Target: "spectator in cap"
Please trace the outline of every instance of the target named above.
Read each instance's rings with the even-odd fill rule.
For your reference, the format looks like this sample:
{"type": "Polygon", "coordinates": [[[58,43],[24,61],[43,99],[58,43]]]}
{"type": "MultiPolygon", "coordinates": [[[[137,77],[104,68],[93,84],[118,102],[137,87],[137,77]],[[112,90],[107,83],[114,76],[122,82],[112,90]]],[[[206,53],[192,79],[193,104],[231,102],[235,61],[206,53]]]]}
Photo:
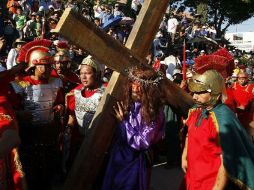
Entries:
{"type": "Polygon", "coordinates": [[[17,38],[13,44],[13,47],[9,52],[7,57],[6,66],[8,70],[12,68],[13,66],[17,65],[16,59],[17,59],[19,52],[21,48],[26,42],[22,40],[19,37],[18,40],[17,38]]]}
{"type": "Polygon", "coordinates": [[[204,56],[205,55],[205,51],[203,50],[200,51],[200,56],[204,56]]]}

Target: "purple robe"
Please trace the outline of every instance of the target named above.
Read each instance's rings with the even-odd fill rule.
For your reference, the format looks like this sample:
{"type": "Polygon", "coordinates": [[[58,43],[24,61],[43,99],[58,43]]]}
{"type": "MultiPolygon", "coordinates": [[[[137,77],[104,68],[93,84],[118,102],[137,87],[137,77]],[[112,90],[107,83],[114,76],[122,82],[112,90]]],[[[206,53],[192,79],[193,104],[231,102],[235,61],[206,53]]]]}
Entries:
{"type": "Polygon", "coordinates": [[[152,167],[151,159],[149,155],[149,150],[151,145],[155,143],[163,137],[164,133],[164,114],[162,110],[156,122],[153,122],[149,125],[144,124],[141,119],[141,103],[136,102],[133,107],[127,119],[122,122],[118,128],[116,136],[116,140],[113,145],[111,152],[110,157],[105,176],[102,189],[105,190],[149,190],[150,177],[151,165],[152,167]]]}

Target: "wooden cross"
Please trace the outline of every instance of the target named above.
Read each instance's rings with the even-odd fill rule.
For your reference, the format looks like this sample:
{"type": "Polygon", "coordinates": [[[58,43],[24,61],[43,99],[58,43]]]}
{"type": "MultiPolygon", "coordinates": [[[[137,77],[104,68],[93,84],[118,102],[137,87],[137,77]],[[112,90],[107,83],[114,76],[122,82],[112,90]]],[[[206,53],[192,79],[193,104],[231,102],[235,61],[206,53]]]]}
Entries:
{"type": "MultiPolygon", "coordinates": [[[[158,1],[156,0],[146,0],[139,14],[128,39],[125,47],[93,24],[80,16],[71,11],[71,9],[66,9],[57,26],[53,32],[57,32],[74,44],[81,48],[86,50],[100,62],[115,70],[110,80],[109,84],[97,110],[93,120],[90,126],[90,130],[89,134],[84,140],[64,186],[65,190],[73,189],[80,190],[86,189],[87,190],[92,189],[105,155],[111,142],[115,127],[117,123],[114,117],[112,108],[116,100],[122,99],[122,90],[126,82],[126,69],[133,67],[151,67],[146,64],[145,59],[163,16],[169,3],[169,0],[158,1]]],[[[166,103],[172,106],[176,110],[183,115],[187,114],[188,110],[193,104],[192,98],[186,93],[167,79],[163,79],[159,87],[164,96],[166,103]]]]}

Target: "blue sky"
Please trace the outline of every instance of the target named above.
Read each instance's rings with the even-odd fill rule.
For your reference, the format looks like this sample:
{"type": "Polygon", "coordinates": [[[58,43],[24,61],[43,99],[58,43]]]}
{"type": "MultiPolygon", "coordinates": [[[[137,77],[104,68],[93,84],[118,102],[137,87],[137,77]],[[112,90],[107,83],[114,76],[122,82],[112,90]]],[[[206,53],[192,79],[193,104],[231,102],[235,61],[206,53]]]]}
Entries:
{"type": "Polygon", "coordinates": [[[250,32],[250,31],[254,32],[254,17],[253,17],[248,20],[242,23],[237,25],[233,25],[228,28],[228,32],[250,32]]]}

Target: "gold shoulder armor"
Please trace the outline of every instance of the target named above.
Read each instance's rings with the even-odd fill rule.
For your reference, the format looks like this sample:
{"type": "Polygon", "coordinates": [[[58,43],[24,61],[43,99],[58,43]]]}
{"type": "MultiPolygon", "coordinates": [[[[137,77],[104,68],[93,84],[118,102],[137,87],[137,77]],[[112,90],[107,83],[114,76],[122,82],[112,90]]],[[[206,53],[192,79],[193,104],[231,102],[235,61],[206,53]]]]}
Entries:
{"type": "Polygon", "coordinates": [[[23,88],[30,86],[30,83],[27,81],[20,80],[16,80],[16,83],[23,88]]]}
{"type": "Polygon", "coordinates": [[[67,100],[69,96],[73,96],[74,95],[74,91],[72,91],[68,92],[65,96],[65,104],[66,108],[68,105],[67,104],[67,100]]]}

